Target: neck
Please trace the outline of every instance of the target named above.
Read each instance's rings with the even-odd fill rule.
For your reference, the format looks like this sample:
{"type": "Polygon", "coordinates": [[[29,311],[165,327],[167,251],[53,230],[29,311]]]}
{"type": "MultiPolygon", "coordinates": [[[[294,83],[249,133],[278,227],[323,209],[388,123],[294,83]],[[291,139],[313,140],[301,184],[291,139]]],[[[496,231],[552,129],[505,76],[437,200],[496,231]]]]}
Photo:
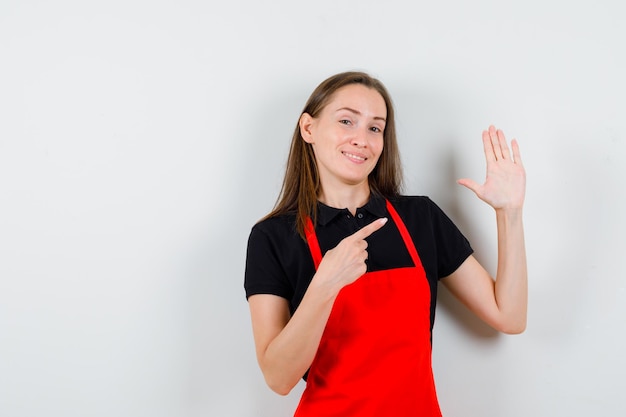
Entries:
{"type": "Polygon", "coordinates": [[[370,195],[370,190],[369,185],[366,180],[364,183],[356,185],[347,186],[339,188],[335,187],[322,187],[322,191],[319,197],[319,201],[328,206],[341,209],[346,208],[354,215],[356,213],[356,209],[363,206],[368,202],[370,195]]]}

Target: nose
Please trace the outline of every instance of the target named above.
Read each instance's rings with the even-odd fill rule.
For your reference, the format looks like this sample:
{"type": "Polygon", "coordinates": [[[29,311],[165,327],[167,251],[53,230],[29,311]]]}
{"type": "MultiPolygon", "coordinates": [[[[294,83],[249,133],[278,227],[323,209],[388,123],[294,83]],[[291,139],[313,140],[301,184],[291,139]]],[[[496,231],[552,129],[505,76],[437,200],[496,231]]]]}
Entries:
{"type": "Polygon", "coordinates": [[[365,148],[368,146],[367,139],[367,129],[360,128],[355,130],[351,142],[352,145],[361,148],[365,148]]]}

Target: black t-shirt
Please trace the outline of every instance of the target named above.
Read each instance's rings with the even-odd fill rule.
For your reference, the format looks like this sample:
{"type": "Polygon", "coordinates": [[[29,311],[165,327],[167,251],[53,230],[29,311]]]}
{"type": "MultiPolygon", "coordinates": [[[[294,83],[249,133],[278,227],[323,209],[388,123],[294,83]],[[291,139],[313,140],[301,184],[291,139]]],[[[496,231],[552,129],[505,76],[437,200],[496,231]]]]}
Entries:
{"type": "MultiPolygon", "coordinates": [[[[315,272],[315,267],[307,243],[296,231],[296,217],[294,213],[266,219],[253,227],[249,237],[244,285],[247,297],[257,294],[272,294],[288,299],[291,313],[295,311],[302,299],[315,272]]],[[[473,252],[468,241],[439,207],[426,196],[401,196],[390,200],[406,226],[417,250],[431,287],[431,329],[433,324],[438,280],[453,273],[473,252]]],[[[389,215],[384,198],[372,196],[367,204],[357,210],[355,217],[346,209],[337,209],[318,203],[318,217],[315,229],[322,254],[336,246],[340,241],[376,219],[383,217],[389,218],[388,223],[368,237],[368,271],[384,270],[414,265],[397,227],[389,215]]]]}

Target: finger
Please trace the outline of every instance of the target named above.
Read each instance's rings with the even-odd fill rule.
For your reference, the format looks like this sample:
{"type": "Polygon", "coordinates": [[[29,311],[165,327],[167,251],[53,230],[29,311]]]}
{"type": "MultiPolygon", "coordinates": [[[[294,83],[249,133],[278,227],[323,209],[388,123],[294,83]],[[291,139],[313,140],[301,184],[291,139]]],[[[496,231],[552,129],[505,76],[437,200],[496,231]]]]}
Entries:
{"type": "Polygon", "coordinates": [[[352,236],[357,239],[364,239],[385,225],[388,219],[386,218],[381,218],[372,222],[366,226],[355,232],[352,236]]]}
{"type": "Polygon", "coordinates": [[[510,151],[504,134],[502,130],[499,129],[496,131],[502,156],[505,160],[510,158],[510,151]]]}
{"type": "Polygon", "coordinates": [[[487,162],[491,162],[496,160],[495,153],[494,155],[493,147],[490,136],[488,131],[483,131],[482,136],[484,151],[485,156],[487,162]]]}
{"type": "Polygon", "coordinates": [[[492,124],[490,127],[489,125],[489,135],[493,150],[496,160],[502,159],[503,158],[501,148],[499,142],[498,135],[496,129],[492,124]]]}
{"type": "Polygon", "coordinates": [[[513,139],[511,142],[513,157],[515,163],[521,165],[519,166],[523,166],[520,152],[518,143],[516,139],[513,139]]]}
{"type": "Polygon", "coordinates": [[[476,194],[478,194],[478,190],[480,186],[478,183],[473,180],[465,178],[457,180],[457,183],[467,188],[472,191],[476,194]]]}

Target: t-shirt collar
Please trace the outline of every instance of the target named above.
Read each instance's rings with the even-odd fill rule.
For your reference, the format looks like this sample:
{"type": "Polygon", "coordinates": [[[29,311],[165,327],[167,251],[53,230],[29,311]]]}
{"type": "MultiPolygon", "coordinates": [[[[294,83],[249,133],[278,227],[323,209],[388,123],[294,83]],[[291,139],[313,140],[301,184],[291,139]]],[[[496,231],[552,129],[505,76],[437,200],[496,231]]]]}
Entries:
{"type": "MultiPolygon", "coordinates": [[[[318,223],[320,226],[324,226],[331,222],[339,215],[347,212],[347,208],[340,209],[328,206],[318,201],[318,223]]],[[[383,217],[387,216],[386,205],[385,199],[383,197],[372,194],[368,202],[362,207],[356,210],[365,210],[377,217],[383,217]]]]}

